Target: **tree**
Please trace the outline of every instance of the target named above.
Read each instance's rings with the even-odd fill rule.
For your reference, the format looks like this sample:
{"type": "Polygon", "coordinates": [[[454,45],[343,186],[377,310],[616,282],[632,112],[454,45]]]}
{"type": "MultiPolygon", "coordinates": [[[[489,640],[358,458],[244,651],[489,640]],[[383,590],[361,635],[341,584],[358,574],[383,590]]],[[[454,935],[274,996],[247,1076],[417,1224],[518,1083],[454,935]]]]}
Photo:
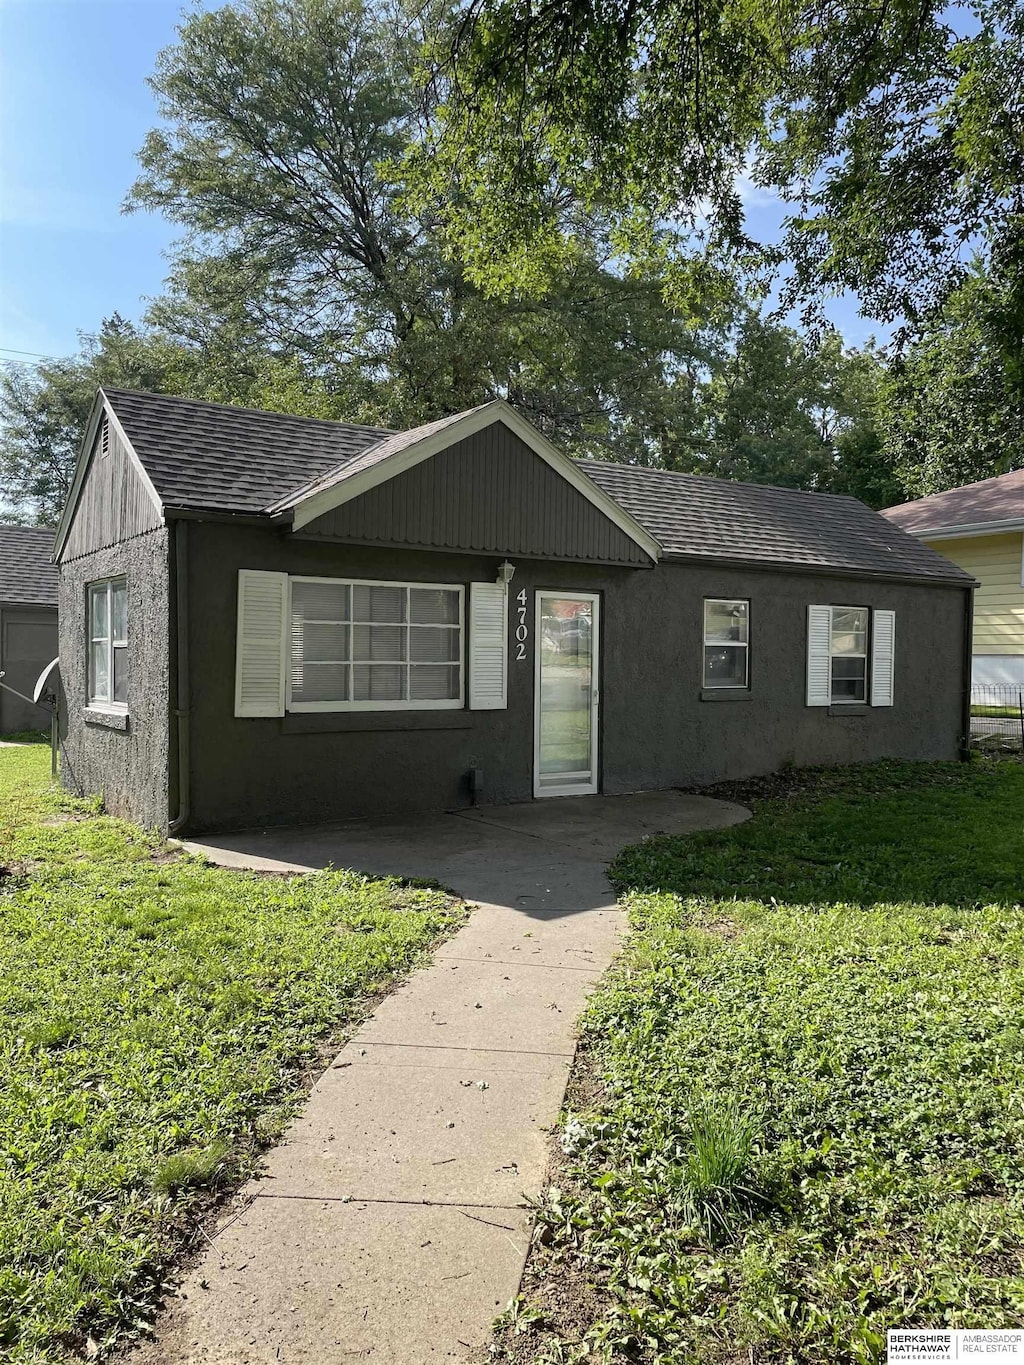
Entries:
{"type": "Polygon", "coordinates": [[[900,499],[902,492],[877,433],[876,413],[883,361],[872,345],[860,350],[845,347],[834,331],[816,343],[749,310],[735,330],[729,353],[701,384],[697,394],[697,442],[674,466],[721,477],[806,489],[851,494],[878,508],[900,499]]]}
{"type": "Polygon", "coordinates": [[[99,386],[125,387],[218,401],[230,401],[303,415],[332,416],[330,396],[316,378],[304,372],[298,359],[252,345],[224,352],[208,351],[151,328],[140,328],[115,314],[94,334],[80,333],[81,350],[76,357],[45,362],[35,368],[9,364],[0,369],[0,503],[5,505],[4,516],[45,525],[56,524],[66,498],[96,392],[99,386]]]}
{"type": "Polygon", "coordinates": [[[48,361],[35,368],[9,364],[0,369],[0,499],[11,510],[4,515],[45,525],[55,525],[70,486],[79,447],[98,384],[142,388],[158,387],[172,352],[159,355],[146,345],[137,329],[116,315],[104,321],[98,334],[80,336],[82,351],[76,358],[48,361]]]}
{"type": "Polygon", "coordinates": [[[1024,467],[1024,375],[1021,364],[1024,312],[1019,275],[1008,265],[991,270],[978,260],[966,280],[922,330],[887,375],[880,394],[880,426],[885,450],[911,499],[1024,467]]]}
{"type": "Polygon", "coordinates": [[[1014,0],[943,3],[936,0],[814,0],[810,5],[741,0],[468,0],[453,35],[441,34],[429,51],[439,111],[413,165],[423,199],[444,214],[450,240],[478,284],[501,293],[543,288],[577,234],[566,195],[606,214],[624,259],[668,262],[672,298],[698,308],[741,272],[752,278],[789,258],[789,298],[812,309],[823,290],[855,289],[870,317],[921,320],[956,285],[981,232],[993,248],[1016,242],[1024,207],[1024,9],[1014,0]],[[745,176],[783,196],[792,207],[782,247],[751,240],[739,189],[745,176]]]}
{"type": "Polygon", "coordinates": [[[210,356],[225,355],[229,376],[262,344],[278,347],[321,381],[338,416],[396,426],[411,425],[507,395],[550,436],[575,450],[656,460],[664,444],[681,441],[692,424],[693,383],[710,343],[696,319],[667,307],[656,275],[619,272],[600,218],[575,207],[580,232],[573,251],[563,256],[545,299],[489,299],[469,280],[458,256],[447,251],[432,210],[414,208],[394,170],[419,134],[422,102],[418,65],[423,36],[400,14],[356,0],[242,0],[186,19],[177,44],[161,55],[153,82],[164,124],[147,137],[130,203],[161,211],[187,231],[166,296],[149,313],[152,324],[210,356]]]}

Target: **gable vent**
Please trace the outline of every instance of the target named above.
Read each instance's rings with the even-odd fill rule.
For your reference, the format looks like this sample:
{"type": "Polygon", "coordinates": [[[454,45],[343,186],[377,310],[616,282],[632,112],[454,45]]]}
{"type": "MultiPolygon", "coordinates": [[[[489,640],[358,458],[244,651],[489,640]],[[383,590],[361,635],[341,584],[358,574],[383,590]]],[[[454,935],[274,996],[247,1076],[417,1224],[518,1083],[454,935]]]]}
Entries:
{"type": "Polygon", "coordinates": [[[101,456],[106,457],[109,453],[109,419],[105,415],[102,420],[101,433],[101,456]]]}

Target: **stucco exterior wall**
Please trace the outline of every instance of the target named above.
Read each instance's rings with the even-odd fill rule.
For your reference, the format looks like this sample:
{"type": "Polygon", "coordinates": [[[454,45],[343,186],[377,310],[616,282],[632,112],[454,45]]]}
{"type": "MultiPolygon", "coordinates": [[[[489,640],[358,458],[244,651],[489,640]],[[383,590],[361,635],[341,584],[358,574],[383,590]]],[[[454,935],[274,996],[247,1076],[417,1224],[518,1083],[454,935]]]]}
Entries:
{"type": "Polygon", "coordinates": [[[65,698],[61,771],[63,784],[71,791],[102,795],[106,810],[149,826],[166,827],[168,815],[169,678],[170,674],[168,530],[160,529],[61,564],[59,598],[61,671],[65,698]],[[103,717],[88,707],[86,589],[90,582],[121,575],[127,577],[128,631],[127,717],[103,717]]]}
{"type": "Polygon", "coordinates": [[[601,592],[601,790],[608,794],[750,776],[784,766],[858,762],[892,755],[912,759],[954,759],[959,749],[963,687],[964,590],[958,588],[859,582],[846,578],[671,564],[648,570],[518,560],[512,592],[527,588],[529,638],[525,661],[510,659],[507,710],[320,714],[237,720],[233,714],[237,570],[244,567],[317,575],[436,582],[493,581],[499,557],[382,549],[292,540],[276,532],[206,523],[190,527],[189,572],[192,754],[190,789],[193,828],[244,827],[457,807],[469,804],[468,769],[483,768],[482,803],[528,800],[533,795],[534,593],[537,588],[601,592]],[[849,708],[838,714],[804,705],[807,604],[828,602],[896,609],[896,704],[890,708],[849,708]],[[741,701],[701,700],[703,596],[748,597],[751,601],[751,688],[741,701]]]}
{"type": "MultiPolygon", "coordinates": [[[[42,671],[57,656],[57,608],[38,606],[23,606],[0,603],[0,670],[4,673],[3,682],[26,696],[31,696],[36,682],[42,671]]],[[[21,699],[0,687],[0,733],[47,729],[50,723],[50,712],[21,699]]]]}

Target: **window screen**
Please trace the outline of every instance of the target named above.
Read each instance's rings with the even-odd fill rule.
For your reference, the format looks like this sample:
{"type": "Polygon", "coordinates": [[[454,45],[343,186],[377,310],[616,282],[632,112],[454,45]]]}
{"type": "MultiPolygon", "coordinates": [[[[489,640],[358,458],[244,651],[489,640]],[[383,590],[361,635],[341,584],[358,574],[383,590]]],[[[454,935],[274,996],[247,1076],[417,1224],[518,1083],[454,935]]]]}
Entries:
{"type": "Polygon", "coordinates": [[[91,584],[88,588],[88,625],[89,647],[88,691],[90,704],[124,707],[127,703],[127,585],[124,577],[91,584]]]}

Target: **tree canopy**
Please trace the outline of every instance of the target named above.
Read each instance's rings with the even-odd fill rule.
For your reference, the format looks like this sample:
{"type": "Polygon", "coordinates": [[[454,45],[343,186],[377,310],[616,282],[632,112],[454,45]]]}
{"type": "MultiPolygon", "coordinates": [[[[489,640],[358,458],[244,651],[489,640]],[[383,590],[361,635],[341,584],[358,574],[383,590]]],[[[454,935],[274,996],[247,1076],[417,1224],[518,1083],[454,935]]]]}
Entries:
{"type": "Polygon", "coordinates": [[[413,157],[422,200],[434,204],[474,281],[501,294],[543,287],[576,239],[573,199],[604,215],[622,258],[632,264],[663,263],[675,301],[697,308],[741,275],[751,281],[787,262],[790,299],[812,307],[822,291],[855,289],[868,315],[883,321],[924,319],[957,284],[976,248],[1004,250],[1017,242],[1024,201],[1024,9],[1014,0],[978,0],[949,4],[935,0],[813,0],[809,3],[724,0],[468,0],[453,31],[439,34],[430,55],[437,110],[429,138],[413,157]],[[753,240],[744,210],[743,185],[749,180],[782,196],[789,209],[785,238],[777,245],[753,240]]]}

